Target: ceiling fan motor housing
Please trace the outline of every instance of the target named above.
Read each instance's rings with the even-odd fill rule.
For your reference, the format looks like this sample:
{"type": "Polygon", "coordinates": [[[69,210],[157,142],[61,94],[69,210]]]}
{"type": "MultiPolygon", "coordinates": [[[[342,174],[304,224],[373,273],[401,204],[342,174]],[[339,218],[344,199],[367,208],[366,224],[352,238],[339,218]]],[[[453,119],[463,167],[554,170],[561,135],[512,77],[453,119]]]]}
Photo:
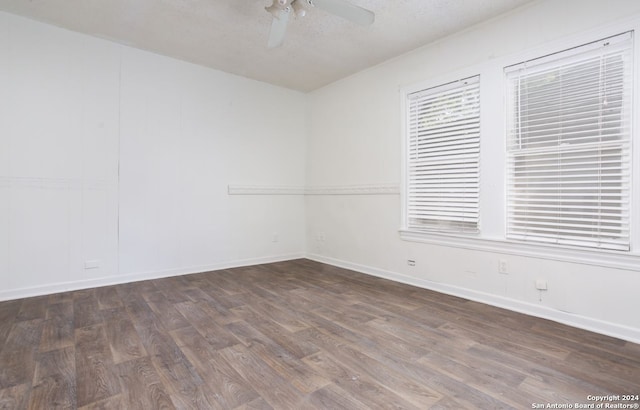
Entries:
{"type": "Polygon", "coordinates": [[[313,7],[317,6],[327,12],[364,26],[374,23],[375,16],[372,11],[354,5],[344,0],[273,0],[272,5],[264,8],[274,17],[272,23],[268,44],[268,48],[275,48],[283,44],[287,24],[292,10],[297,17],[304,17],[306,14],[305,4],[313,7]]]}

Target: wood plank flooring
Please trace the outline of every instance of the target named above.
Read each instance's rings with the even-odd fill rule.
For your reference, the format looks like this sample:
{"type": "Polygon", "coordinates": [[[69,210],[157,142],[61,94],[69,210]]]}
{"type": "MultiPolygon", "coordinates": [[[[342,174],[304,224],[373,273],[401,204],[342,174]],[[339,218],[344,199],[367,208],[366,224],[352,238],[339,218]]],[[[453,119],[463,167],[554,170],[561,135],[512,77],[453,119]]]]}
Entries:
{"type": "Polygon", "coordinates": [[[533,408],[535,404],[595,403],[586,398],[590,395],[640,395],[640,345],[461,299],[306,260],[300,260],[91,289],[0,303],[0,409],[472,409],[533,408]]]}

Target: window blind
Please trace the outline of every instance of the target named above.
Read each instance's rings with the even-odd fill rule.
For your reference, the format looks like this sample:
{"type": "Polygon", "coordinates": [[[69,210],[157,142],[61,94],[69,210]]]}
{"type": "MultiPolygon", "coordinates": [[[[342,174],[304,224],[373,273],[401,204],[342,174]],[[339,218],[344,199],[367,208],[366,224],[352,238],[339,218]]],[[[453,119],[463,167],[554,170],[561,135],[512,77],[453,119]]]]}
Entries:
{"type": "Polygon", "coordinates": [[[631,104],[632,80],[632,34],[626,33],[617,36],[505,69],[508,87],[507,186],[507,239],[616,250],[629,250],[631,104]]]}
{"type": "Polygon", "coordinates": [[[407,200],[407,228],[411,230],[451,232],[477,232],[479,215],[479,166],[480,120],[479,77],[477,76],[410,94],[409,93],[407,119],[408,123],[407,200]]]}

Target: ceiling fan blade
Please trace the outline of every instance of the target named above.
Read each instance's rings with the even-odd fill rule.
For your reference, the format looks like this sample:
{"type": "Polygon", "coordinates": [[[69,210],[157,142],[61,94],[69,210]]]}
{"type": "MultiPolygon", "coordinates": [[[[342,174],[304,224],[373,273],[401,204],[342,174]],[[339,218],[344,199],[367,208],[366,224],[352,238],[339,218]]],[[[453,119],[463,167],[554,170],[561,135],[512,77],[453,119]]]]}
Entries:
{"type": "Polygon", "coordinates": [[[274,17],[273,19],[269,37],[268,42],[268,48],[274,48],[278,47],[283,44],[286,32],[288,20],[291,13],[290,10],[284,10],[280,12],[279,17],[274,17]]]}
{"type": "Polygon", "coordinates": [[[372,24],[375,19],[375,14],[371,11],[358,6],[356,6],[345,1],[339,0],[310,0],[309,3],[330,13],[364,26],[372,24]]]}

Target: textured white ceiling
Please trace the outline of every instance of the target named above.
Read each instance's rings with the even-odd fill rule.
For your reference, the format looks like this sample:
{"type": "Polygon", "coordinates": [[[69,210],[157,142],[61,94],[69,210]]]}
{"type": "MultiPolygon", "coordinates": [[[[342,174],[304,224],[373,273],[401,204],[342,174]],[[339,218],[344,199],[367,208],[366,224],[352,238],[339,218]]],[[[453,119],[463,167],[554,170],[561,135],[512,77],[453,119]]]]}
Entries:
{"type": "Polygon", "coordinates": [[[315,8],[310,10],[306,17],[290,20],[284,46],[269,50],[266,45],[272,17],[264,9],[272,0],[0,0],[0,10],[29,17],[73,30],[258,80],[305,92],[313,90],[477,23],[527,3],[532,0],[349,0],[354,4],[376,12],[376,21],[372,26],[362,27],[315,8]]]}

